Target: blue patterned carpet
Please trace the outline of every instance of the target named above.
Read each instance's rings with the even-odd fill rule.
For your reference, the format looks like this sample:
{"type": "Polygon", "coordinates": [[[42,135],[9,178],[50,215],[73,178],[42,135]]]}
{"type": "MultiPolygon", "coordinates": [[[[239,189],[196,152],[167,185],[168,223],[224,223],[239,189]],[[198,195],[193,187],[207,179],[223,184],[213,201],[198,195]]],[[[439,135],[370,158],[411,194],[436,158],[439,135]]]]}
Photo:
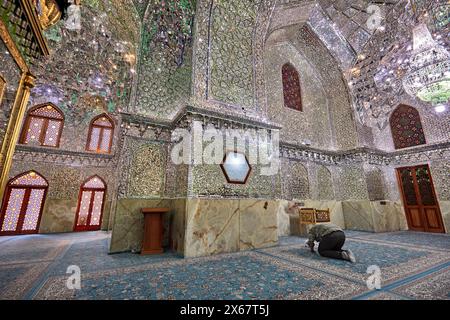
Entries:
{"type": "Polygon", "coordinates": [[[222,299],[446,299],[450,299],[450,236],[408,232],[378,234],[348,231],[345,246],[353,251],[358,259],[356,264],[324,258],[304,248],[305,239],[294,237],[281,238],[279,246],[265,249],[193,259],[184,259],[172,253],[154,256],[142,256],[131,253],[108,255],[109,234],[102,232],[11,237],[0,237],[0,299],[222,299]],[[367,267],[377,265],[381,269],[382,290],[369,290],[366,285],[367,267]],[[65,284],[69,276],[66,272],[70,265],[78,265],[81,270],[81,290],[69,290],[65,284]]]}

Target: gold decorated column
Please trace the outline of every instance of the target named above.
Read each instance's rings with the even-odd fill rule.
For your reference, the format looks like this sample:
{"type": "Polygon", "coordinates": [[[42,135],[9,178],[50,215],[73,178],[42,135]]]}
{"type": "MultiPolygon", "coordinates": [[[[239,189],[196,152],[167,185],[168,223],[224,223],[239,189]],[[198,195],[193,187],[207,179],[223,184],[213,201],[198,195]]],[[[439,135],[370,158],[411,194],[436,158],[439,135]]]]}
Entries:
{"type": "Polygon", "coordinates": [[[17,142],[19,137],[22,124],[29,98],[31,89],[34,85],[35,77],[28,72],[22,74],[20,82],[12,109],[2,145],[0,157],[0,166],[1,170],[0,185],[0,194],[3,195],[8,179],[14,153],[17,142]]]}

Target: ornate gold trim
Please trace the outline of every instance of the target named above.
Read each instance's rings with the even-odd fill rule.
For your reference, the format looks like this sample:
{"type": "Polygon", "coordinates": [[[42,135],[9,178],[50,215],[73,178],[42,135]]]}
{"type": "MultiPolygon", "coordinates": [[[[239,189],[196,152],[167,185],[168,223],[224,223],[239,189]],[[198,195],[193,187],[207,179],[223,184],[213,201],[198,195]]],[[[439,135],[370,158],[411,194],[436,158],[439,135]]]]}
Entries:
{"type": "Polygon", "coordinates": [[[42,52],[44,56],[49,55],[50,53],[47,43],[43,34],[43,31],[39,17],[37,14],[34,4],[29,0],[23,0],[19,2],[21,6],[24,11],[33,33],[37,41],[38,45],[42,52]]]}
{"type": "Polygon", "coordinates": [[[8,50],[23,73],[29,72],[29,68],[27,64],[17,47],[9,33],[4,23],[0,19],[0,36],[1,38],[5,44],[8,50]]]}
{"type": "Polygon", "coordinates": [[[16,145],[20,134],[22,122],[24,117],[30,94],[31,89],[34,85],[35,77],[28,72],[22,74],[13,107],[12,108],[10,117],[2,145],[0,156],[0,165],[1,169],[0,182],[0,195],[3,195],[9,176],[9,172],[11,167],[16,145]]]}
{"type": "Polygon", "coordinates": [[[55,24],[61,19],[62,13],[55,0],[35,0],[39,2],[42,12],[38,12],[38,14],[42,29],[45,30],[55,24]]]}
{"type": "Polygon", "coordinates": [[[2,105],[3,97],[4,93],[6,89],[6,82],[4,78],[0,75],[0,106],[2,105]]]}

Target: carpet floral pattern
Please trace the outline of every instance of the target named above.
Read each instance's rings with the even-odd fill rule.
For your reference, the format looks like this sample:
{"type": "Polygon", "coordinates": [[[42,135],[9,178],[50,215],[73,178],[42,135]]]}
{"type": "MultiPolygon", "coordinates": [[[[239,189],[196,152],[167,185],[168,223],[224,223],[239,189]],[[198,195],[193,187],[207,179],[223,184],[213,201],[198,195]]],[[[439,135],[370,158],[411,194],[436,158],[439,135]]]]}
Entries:
{"type": "Polygon", "coordinates": [[[375,300],[408,299],[450,299],[450,236],[407,232],[379,234],[348,231],[345,247],[350,248],[356,255],[357,263],[353,264],[343,261],[327,259],[311,252],[303,246],[305,239],[294,237],[281,238],[278,247],[201,258],[185,259],[172,253],[154,256],[142,256],[130,253],[108,255],[109,234],[102,232],[48,235],[38,235],[0,238],[0,299],[190,299],[194,300],[207,299],[371,299],[375,300]],[[373,265],[378,266],[381,272],[382,290],[369,290],[366,283],[368,277],[367,268],[373,265]],[[67,287],[67,267],[76,265],[81,269],[81,290],[72,290],[67,287]]]}

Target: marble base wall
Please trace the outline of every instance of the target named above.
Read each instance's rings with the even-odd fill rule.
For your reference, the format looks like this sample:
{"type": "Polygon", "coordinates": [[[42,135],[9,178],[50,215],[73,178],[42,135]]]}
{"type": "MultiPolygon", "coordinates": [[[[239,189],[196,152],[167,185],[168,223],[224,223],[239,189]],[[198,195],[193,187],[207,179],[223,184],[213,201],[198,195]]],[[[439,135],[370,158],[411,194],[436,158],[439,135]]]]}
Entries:
{"type": "MultiPolygon", "coordinates": [[[[73,232],[75,222],[76,212],[78,204],[78,199],[50,199],[48,197],[45,201],[39,229],[39,233],[58,233],[73,232]]],[[[101,230],[107,230],[108,228],[111,204],[111,201],[106,201],[104,207],[101,230]]]]}
{"type": "MultiPolygon", "coordinates": [[[[306,236],[308,230],[308,226],[299,225],[297,210],[292,209],[294,204],[302,202],[303,207],[309,207],[321,209],[330,209],[331,217],[331,222],[345,229],[375,232],[390,232],[408,229],[402,205],[398,202],[386,201],[382,202],[365,200],[357,201],[322,201],[314,200],[296,201],[253,199],[224,199],[188,198],[186,199],[158,199],[152,200],[126,199],[118,200],[113,225],[110,253],[129,251],[139,252],[141,248],[144,225],[144,220],[140,208],[147,207],[167,207],[171,209],[170,213],[164,218],[164,246],[169,246],[185,257],[198,257],[267,247],[277,245],[279,236],[294,235],[306,236]],[[169,229],[172,236],[169,240],[169,229]]],[[[450,226],[450,201],[443,201],[441,207],[447,232],[450,226]]]]}
{"type": "Polygon", "coordinates": [[[278,235],[281,236],[287,236],[291,234],[290,227],[290,216],[289,207],[291,202],[287,200],[282,200],[278,201],[277,217],[278,235]]]}
{"type": "Polygon", "coordinates": [[[195,257],[212,255],[221,253],[241,251],[272,246],[278,244],[278,230],[277,221],[278,201],[254,199],[237,200],[227,199],[188,199],[186,208],[186,236],[184,257],[195,257]]]}
{"type": "Polygon", "coordinates": [[[450,234],[450,201],[440,201],[439,203],[442,216],[445,229],[446,233],[449,234],[450,234]]]}
{"type": "Polygon", "coordinates": [[[40,224],[39,233],[56,233],[69,232],[73,231],[77,207],[77,199],[72,199],[68,200],[64,199],[46,199],[42,215],[40,224]]]}
{"type": "Polygon", "coordinates": [[[287,231],[283,228],[283,234],[280,234],[280,236],[291,235],[306,236],[309,229],[307,225],[301,225],[298,210],[294,208],[294,204],[303,204],[299,207],[302,208],[330,209],[330,222],[343,228],[345,228],[345,224],[342,209],[342,205],[340,201],[330,200],[311,200],[295,201],[291,201],[279,200],[279,211],[278,216],[283,218],[285,214],[288,218],[288,224],[287,231]]]}
{"type": "Polygon", "coordinates": [[[171,209],[169,213],[163,216],[164,235],[163,240],[163,246],[166,247],[172,246],[178,252],[182,254],[184,249],[184,233],[185,225],[184,218],[185,200],[181,199],[119,199],[117,202],[113,225],[110,247],[110,253],[126,252],[127,251],[137,252],[141,251],[144,228],[144,217],[140,210],[143,208],[153,208],[162,207],[171,209]],[[172,233],[172,239],[169,239],[169,233],[172,233]]]}
{"type": "Polygon", "coordinates": [[[374,232],[390,232],[408,229],[406,219],[402,205],[398,202],[386,201],[382,202],[378,201],[369,201],[364,200],[360,201],[342,201],[342,208],[345,224],[345,228],[349,230],[354,230],[374,232]]]}

